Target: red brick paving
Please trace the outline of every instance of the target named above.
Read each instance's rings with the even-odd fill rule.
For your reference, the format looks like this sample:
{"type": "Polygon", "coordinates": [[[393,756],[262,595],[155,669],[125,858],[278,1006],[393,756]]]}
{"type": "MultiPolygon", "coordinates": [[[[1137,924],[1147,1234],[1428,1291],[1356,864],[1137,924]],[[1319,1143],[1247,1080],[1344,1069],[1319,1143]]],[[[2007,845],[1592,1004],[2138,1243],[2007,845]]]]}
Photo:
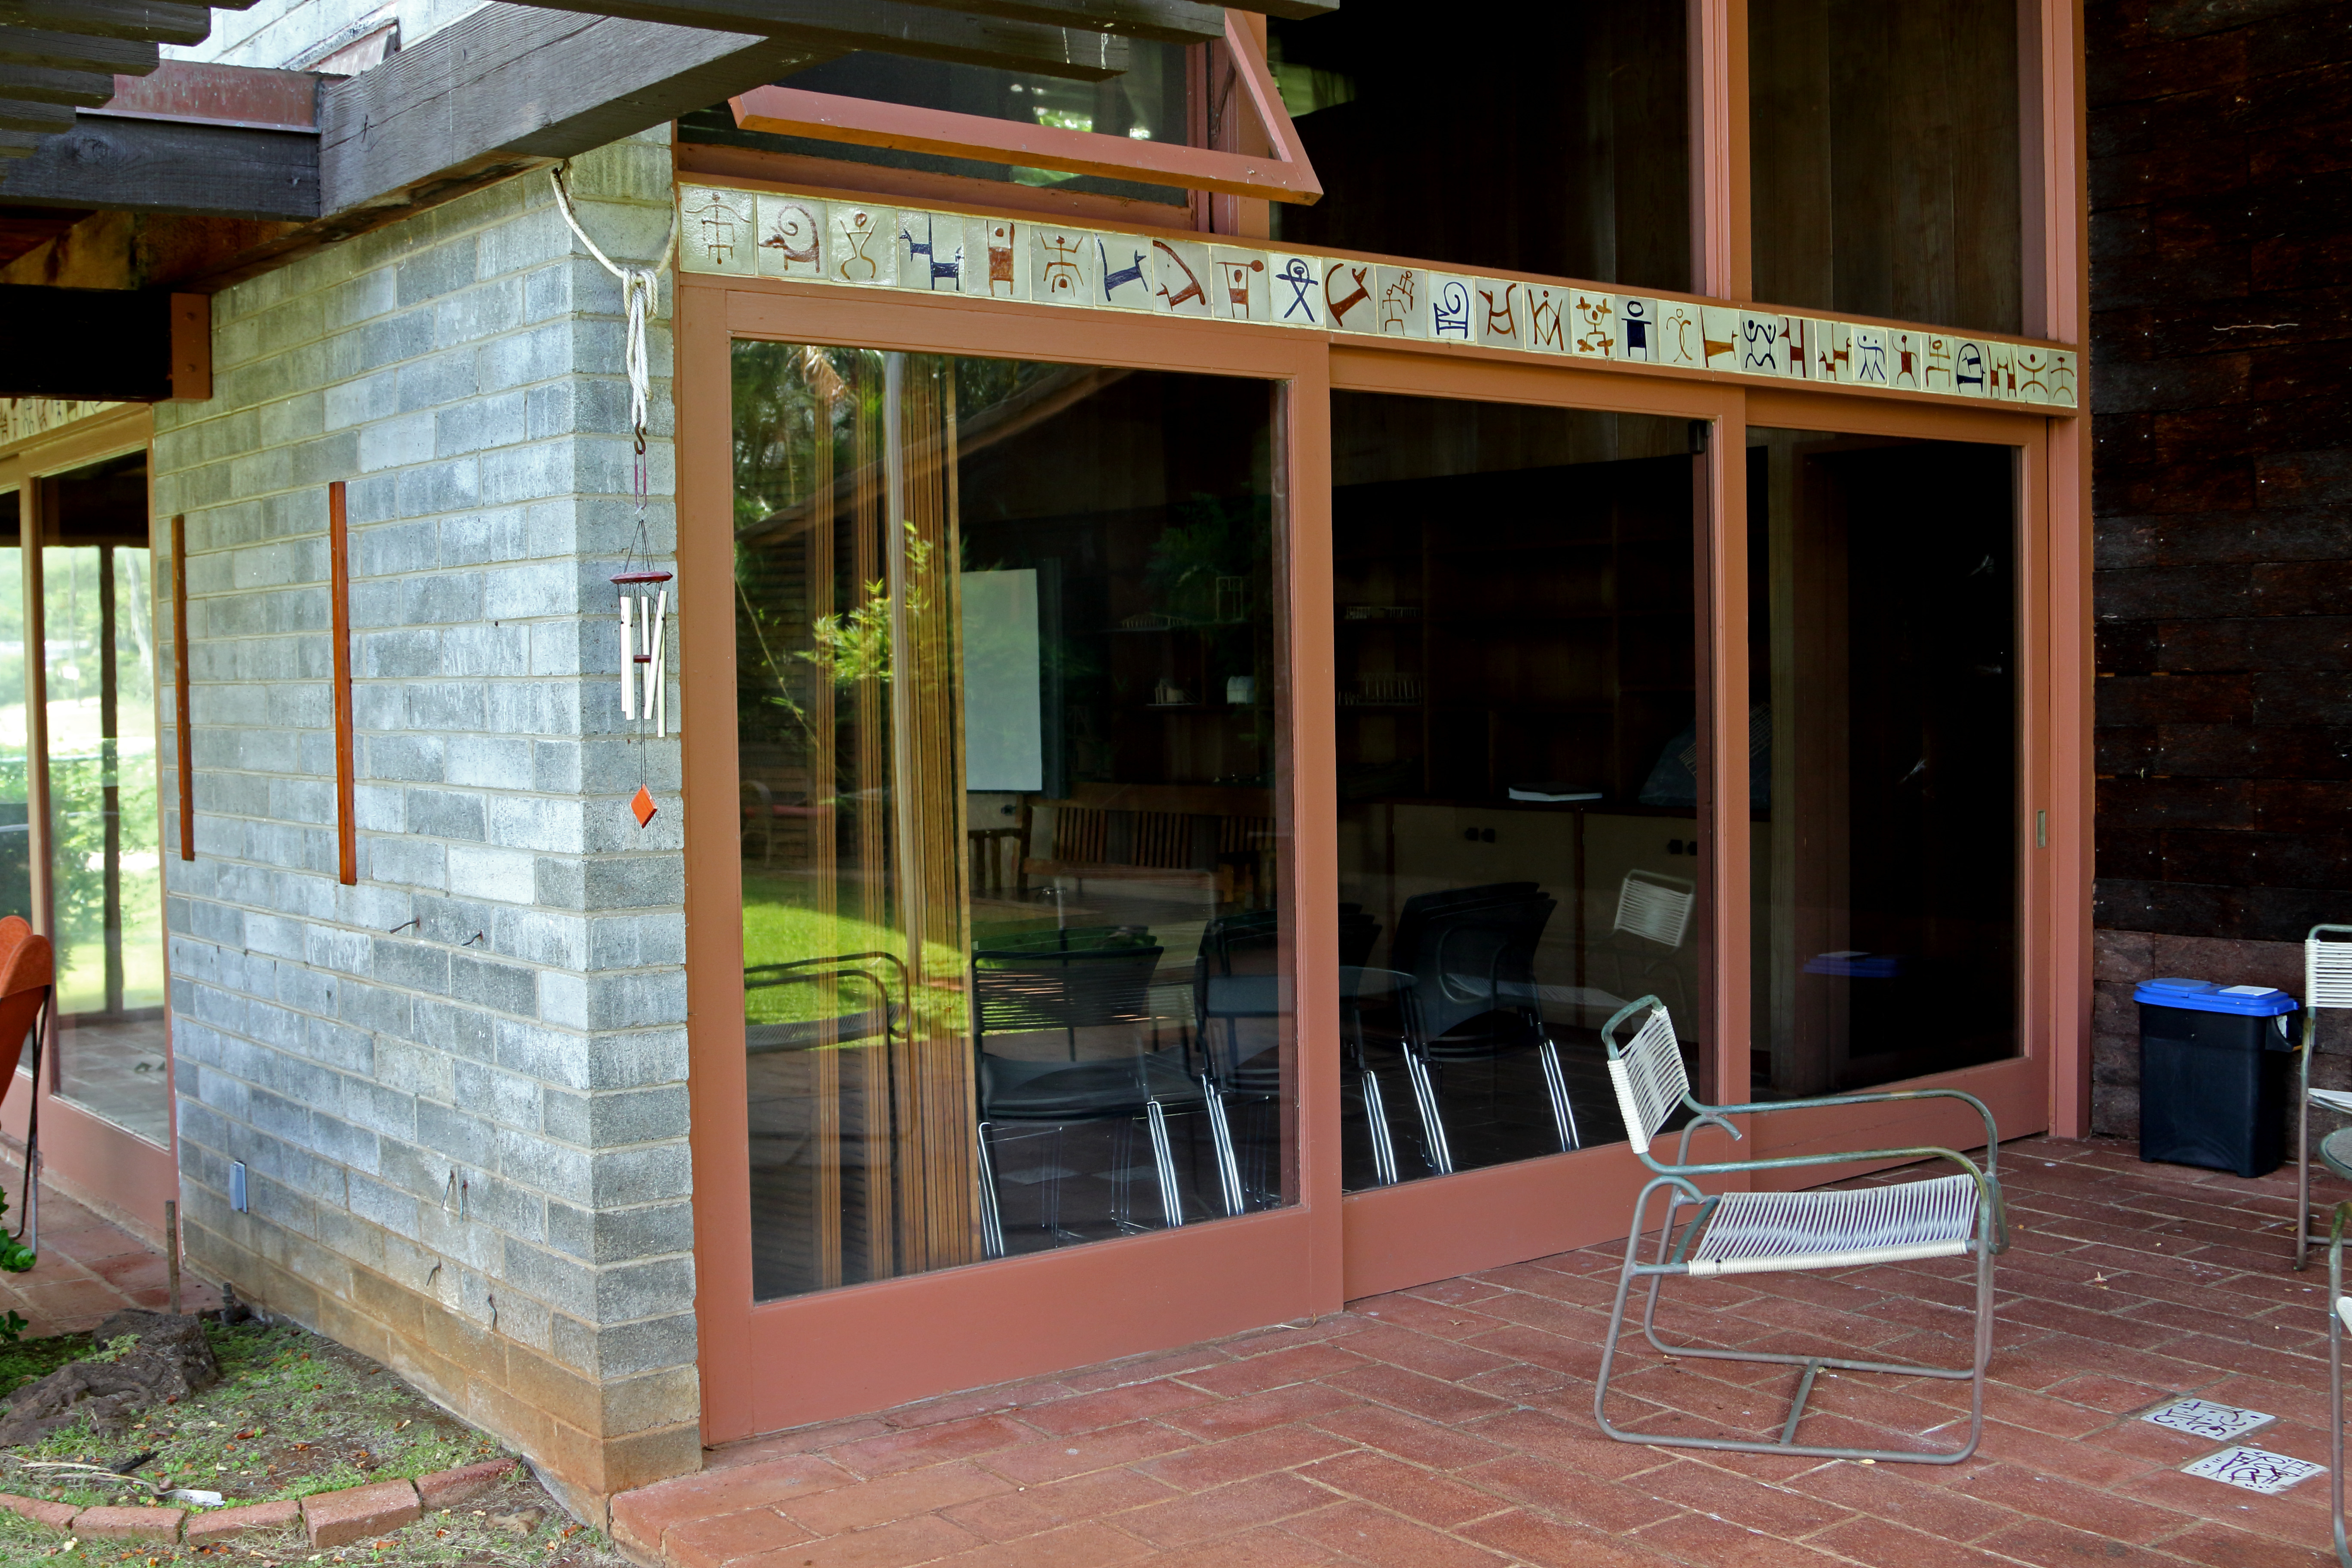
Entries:
{"type": "MultiPolygon", "coordinates": [[[[38,1262],[24,1274],[0,1273],[0,1317],[13,1310],[25,1315],[33,1337],[83,1331],[126,1306],[163,1310],[168,1304],[167,1270],[163,1254],[141,1237],[45,1185],[39,1198],[38,1262]]],[[[183,1269],[181,1307],[187,1311],[207,1310],[221,1305],[219,1291],[183,1269]]],[[[10,1212],[0,1224],[12,1230],[23,1216],[17,1211],[22,1170],[0,1164],[0,1182],[5,1182],[10,1212]]]]}
{"type": "MultiPolygon", "coordinates": [[[[2016,1244],[2003,1260],[1987,1429],[1977,1458],[1952,1468],[1657,1450],[1602,1439],[1591,1422],[1591,1384],[1620,1247],[1591,1248],[1363,1301],[1330,1319],[925,1403],[712,1450],[705,1474],[616,1498],[614,1526],[633,1552],[679,1568],[1436,1568],[1571,1564],[1576,1568],[1939,1568],[2118,1563],[2161,1568],[2313,1568],[2332,1562],[2325,1477],[2266,1499],[2179,1472],[2216,1446],[2137,1420],[2154,1403],[2189,1393],[2279,1415],[2247,1442],[2326,1462],[2325,1277],[2285,1268],[2293,1173],[2254,1181],[2138,1162],[2127,1144],[2026,1140],[2001,1155],[2016,1244]]],[[[1849,1342],[1959,1365],[1968,1354],[1965,1266],[1947,1261],[1822,1277],[1769,1276],[1672,1285],[1661,1325],[1718,1343],[1816,1350],[1849,1342]]],[[[1794,1378],[1780,1371],[1664,1362],[1635,1338],[1626,1351],[1619,1422],[1698,1431],[1709,1420],[1777,1429],[1794,1378]]],[[[1966,1384],[1852,1375],[1821,1383],[1804,1434],[1886,1447],[1966,1415],[1966,1384]]]]}

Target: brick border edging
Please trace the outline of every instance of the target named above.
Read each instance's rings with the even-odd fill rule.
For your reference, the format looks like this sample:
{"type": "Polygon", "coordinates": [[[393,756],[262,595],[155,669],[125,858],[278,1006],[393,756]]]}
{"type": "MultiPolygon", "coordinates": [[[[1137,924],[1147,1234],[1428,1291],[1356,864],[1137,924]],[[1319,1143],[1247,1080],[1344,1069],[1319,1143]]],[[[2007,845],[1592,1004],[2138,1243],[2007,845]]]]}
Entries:
{"type": "Polygon", "coordinates": [[[512,1458],[481,1462],[414,1479],[370,1484],[289,1500],[211,1510],[110,1504],[80,1509],[60,1503],[0,1492],[0,1508],[58,1531],[91,1538],[175,1542],[208,1543],[233,1539],[253,1531],[282,1529],[301,1522],[313,1550],[341,1546],[414,1522],[425,1512],[469,1500],[513,1472],[520,1461],[512,1458]]]}

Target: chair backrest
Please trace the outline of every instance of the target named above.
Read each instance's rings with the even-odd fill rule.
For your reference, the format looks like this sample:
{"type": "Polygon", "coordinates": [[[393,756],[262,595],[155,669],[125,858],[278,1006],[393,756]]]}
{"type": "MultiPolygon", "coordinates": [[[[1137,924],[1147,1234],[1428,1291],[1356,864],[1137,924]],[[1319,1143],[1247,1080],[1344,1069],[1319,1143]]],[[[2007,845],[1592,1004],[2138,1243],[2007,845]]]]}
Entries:
{"type": "Polygon", "coordinates": [[[2309,1008],[2352,1008],[2352,926],[2322,924],[2312,928],[2306,938],[2306,967],[2305,1005],[2309,1008]],[[2323,933],[2336,933],[2343,940],[2323,941],[2323,933]]]}
{"type": "Polygon", "coordinates": [[[1678,949],[1685,939],[1695,901],[1695,885],[1690,881],[1636,868],[1624,874],[1614,921],[1614,931],[1645,939],[1669,949],[1678,949]]]}
{"type": "Polygon", "coordinates": [[[1628,1137],[1638,1154],[1646,1154],[1660,1127],[1690,1092],[1687,1074],[1667,1007],[1654,995],[1626,1005],[1603,1026],[1602,1037],[1608,1050],[1608,1068],[1628,1137]],[[1627,1044],[1620,1048],[1615,1038],[1618,1024],[1647,1005],[1653,1011],[1627,1044]]]}
{"type": "Polygon", "coordinates": [[[1538,896],[1540,890],[1537,882],[1525,881],[1480,885],[1419,894],[1408,899],[1400,910],[1397,928],[1391,942],[1390,966],[1404,972],[1413,971],[1420,943],[1430,921],[1450,910],[1480,905],[1518,901],[1538,896]]]}
{"type": "Polygon", "coordinates": [[[1479,1016],[1497,1011],[1531,1011],[1537,1005],[1535,955],[1545,928],[1558,903],[1549,897],[1538,894],[1501,902],[1446,908],[1426,917],[1409,968],[1416,982],[1408,995],[1409,1017],[1424,1046],[1479,1016]]]}
{"type": "Polygon", "coordinates": [[[982,951],[974,952],[973,994],[977,1035],[1043,1029],[1066,1029],[1145,1022],[1151,1015],[1148,994],[1164,949],[1150,945],[1053,951],[982,951]]]}
{"type": "Polygon", "coordinates": [[[22,916],[0,917],[0,1097],[14,1081],[14,1075],[26,1038],[48,996],[54,975],[54,956],[50,939],[35,933],[22,916]]]}

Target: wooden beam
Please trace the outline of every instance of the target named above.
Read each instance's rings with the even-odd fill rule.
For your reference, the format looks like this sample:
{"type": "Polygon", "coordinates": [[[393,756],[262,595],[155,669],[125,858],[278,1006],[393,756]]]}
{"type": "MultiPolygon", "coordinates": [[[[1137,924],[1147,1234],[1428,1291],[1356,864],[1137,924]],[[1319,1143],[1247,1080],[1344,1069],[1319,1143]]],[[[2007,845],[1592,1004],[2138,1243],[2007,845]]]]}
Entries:
{"type": "Polygon", "coordinates": [[[367,72],[325,89],[320,100],[321,206],[338,238],[545,163],[590,151],[814,62],[822,56],[780,40],[493,4],[434,34],[367,72]]]}
{"type": "Polygon", "coordinates": [[[1186,45],[1217,40],[1223,37],[1223,7],[1193,0],[907,0],[909,5],[1186,45]]]}
{"type": "Polygon", "coordinates": [[[50,134],[71,129],[75,121],[75,111],[71,106],[51,102],[17,100],[0,90],[0,130],[50,134]]]}
{"type": "Polygon", "coordinates": [[[19,100],[94,108],[101,106],[115,95],[113,71],[59,69],[40,66],[0,63],[0,96],[19,100]]]}
{"type": "Polygon", "coordinates": [[[1246,11],[1288,20],[1310,20],[1338,13],[1341,0],[1236,0],[1228,9],[1246,11]]]}
{"type": "MultiPolygon", "coordinates": [[[[184,298],[162,291],[0,285],[0,396],[156,403],[174,397],[174,304],[184,298]]],[[[196,378],[183,365],[180,380],[193,394],[196,378]]],[[[209,300],[194,298],[192,306],[209,316],[209,300]]],[[[201,380],[209,391],[210,369],[208,349],[201,380]]],[[[179,334],[182,353],[189,352],[185,330],[179,334]]]]}
{"type": "Polygon", "coordinates": [[[549,8],[680,26],[762,35],[825,55],[866,50],[1087,80],[1108,79],[1124,72],[1130,62],[1126,40],[1102,33],[930,8],[897,0],[526,0],[549,8]]]}
{"type": "Polygon", "coordinates": [[[336,479],[329,485],[332,694],[335,749],[339,881],[352,886],[358,882],[355,813],[355,745],[352,683],[349,535],[345,480],[336,479]]]}
{"type": "Polygon", "coordinates": [[[63,133],[44,138],[37,148],[0,172],[0,201],[18,205],[266,220],[307,221],[320,216],[320,139],[315,133],[110,116],[86,119],[63,133]]]}
{"type": "Polygon", "coordinates": [[[0,25],[0,62],[67,69],[97,70],[117,75],[142,75],[154,69],[160,59],[157,43],[152,40],[131,40],[84,33],[0,25]]]}
{"type": "Polygon", "coordinates": [[[87,36],[187,46],[202,43],[210,35],[210,6],[184,0],[0,0],[0,23],[68,30],[87,36]]]}

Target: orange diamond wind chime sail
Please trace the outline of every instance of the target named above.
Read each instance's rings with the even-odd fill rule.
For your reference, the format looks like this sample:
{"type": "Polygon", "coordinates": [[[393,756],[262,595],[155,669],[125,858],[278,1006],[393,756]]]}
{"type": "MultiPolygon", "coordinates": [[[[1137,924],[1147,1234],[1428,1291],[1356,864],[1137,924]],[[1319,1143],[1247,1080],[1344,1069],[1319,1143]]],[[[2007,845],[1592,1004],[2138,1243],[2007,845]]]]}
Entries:
{"type": "Polygon", "coordinates": [[[652,267],[625,267],[611,260],[584,232],[572,211],[561,166],[550,173],[557,204],[572,234],[622,285],[626,328],[625,364],[630,388],[636,529],[619,572],[611,578],[619,595],[621,704],[623,719],[637,728],[641,783],[629,805],[641,829],[649,824],[658,809],[645,782],[647,763],[642,744],[649,727],[654,740],[667,739],[668,721],[664,649],[673,574],[654,563],[647,523],[647,417],[649,366],[646,338],[647,321],[658,311],[659,271],[667,265],[677,235],[675,208],[661,255],[652,267]]]}

